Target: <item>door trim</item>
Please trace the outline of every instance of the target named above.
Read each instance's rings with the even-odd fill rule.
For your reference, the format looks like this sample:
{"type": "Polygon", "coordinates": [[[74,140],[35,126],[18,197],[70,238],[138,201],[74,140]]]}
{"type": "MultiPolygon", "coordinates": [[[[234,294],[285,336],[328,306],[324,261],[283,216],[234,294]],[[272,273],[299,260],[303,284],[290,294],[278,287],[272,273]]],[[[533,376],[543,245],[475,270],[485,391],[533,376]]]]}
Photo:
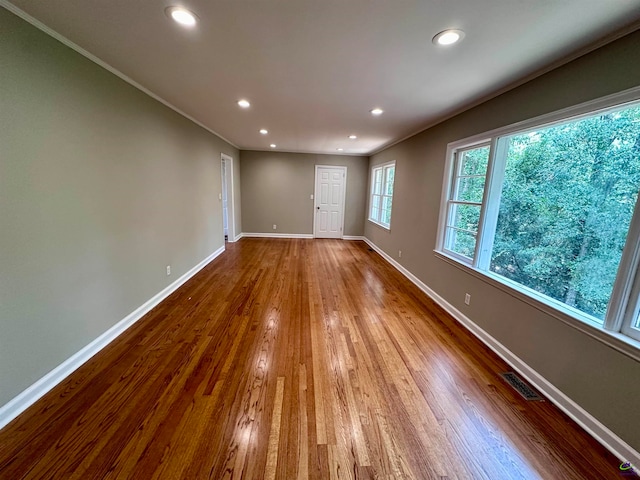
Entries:
{"type": "Polygon", "coordinates": [[[341,232],[340,239],[343,239],[344,235],[345,208],[346,199],[347,177],[347,166],[325,165],[315,165],[314,184],[313,218],[313,237],[316,238],[316,218],[318,191],[317,193],[318,168],[324,168],[339,169],[343,171],[344,179],[341,202],[342,209],[341,216],[341,232]]]}
{"type": "MultiPolygon", "coordinates": [[[[229,182],[227,182],[227,201],[228,231],[227,242],[236,242],[235,221],[235,211],[234,192],[233,157],[221,152],[221,185],[220,183],[222,193],[222,181],[223,183],[222,174],[222,164],[226,162],[225,169],[229,172],[228,175],[229,182]]],[[[224,225],[222,229],[224,242],[224,225]]],[[[221,203],[221,215],[222,213],[222,201],[221,203]]]]}

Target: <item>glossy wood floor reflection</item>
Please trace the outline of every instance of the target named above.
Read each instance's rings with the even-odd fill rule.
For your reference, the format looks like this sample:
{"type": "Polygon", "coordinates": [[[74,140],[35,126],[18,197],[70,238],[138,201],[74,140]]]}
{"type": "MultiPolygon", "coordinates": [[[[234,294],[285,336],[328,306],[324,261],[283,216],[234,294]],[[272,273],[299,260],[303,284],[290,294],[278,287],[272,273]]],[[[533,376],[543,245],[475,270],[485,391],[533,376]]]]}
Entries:
{"type": "Polygon", "coordinates": [[[0,433],[0,479],[223,479],[227,478],[304,479],[394,478],[421,479],[596,479],[619,478],[618,461],[548,402],[526,403],[498,375],[509,368],[361,241],[242,239],[200,273],[0,433]]]}

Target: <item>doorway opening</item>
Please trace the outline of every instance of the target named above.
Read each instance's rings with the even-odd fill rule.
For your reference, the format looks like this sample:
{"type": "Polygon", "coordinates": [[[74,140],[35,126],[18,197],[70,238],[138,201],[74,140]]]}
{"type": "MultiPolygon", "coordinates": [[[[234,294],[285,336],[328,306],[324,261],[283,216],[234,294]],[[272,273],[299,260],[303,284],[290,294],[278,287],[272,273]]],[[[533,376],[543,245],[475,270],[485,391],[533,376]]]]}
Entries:
{"type": "Polygon", "coordinates": [[[222,188],[221,193],[223,225],[223,233],[225,241],[236,242],[234,209],[233,176],[233,158],[223,153],[221,155],[221,174],[222,188]]]}

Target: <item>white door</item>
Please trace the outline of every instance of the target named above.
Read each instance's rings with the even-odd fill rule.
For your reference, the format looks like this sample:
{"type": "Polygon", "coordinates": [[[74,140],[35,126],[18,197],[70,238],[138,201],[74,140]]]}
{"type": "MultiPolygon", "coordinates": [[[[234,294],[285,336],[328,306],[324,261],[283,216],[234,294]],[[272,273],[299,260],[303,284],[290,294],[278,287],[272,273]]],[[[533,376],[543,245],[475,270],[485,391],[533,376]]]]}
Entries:
{"type": "Polygon", "coordinates": [[[343,234],[344,209],[346,177],[346,167],[324,166],[316,166],[315,202],[315,211],[314,234],[315,238],[342,238],[343,234]]]}
{"type": "Polygon", "coordinates": [[[222,204],[223,224],[224,234],[228,239],[228,200],[227,177],[227,166],[224,157],[221,162],[222,193],[222,204]]]}

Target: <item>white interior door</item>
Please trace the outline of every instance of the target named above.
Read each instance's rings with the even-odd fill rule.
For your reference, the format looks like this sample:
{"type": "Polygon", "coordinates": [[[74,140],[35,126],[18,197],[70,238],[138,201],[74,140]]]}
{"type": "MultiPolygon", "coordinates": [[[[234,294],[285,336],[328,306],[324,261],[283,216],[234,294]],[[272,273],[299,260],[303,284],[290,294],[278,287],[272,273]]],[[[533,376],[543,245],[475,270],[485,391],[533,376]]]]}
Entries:
{"type": "Polygon", "coordinates": [[[316,166],[315,199],[314,237],[319,238],[342,238],[343,234],[344,210],[346,178],[346,167],[324,166],[316,166]]]}
{"type": "Polygon", "coordinates": [[[227,177],[227,167],[225,159],[222,159],[221,164],[222,172],[221,170],[222,186],[222,205],[223,223],[224,235],[228,238],[228,200],[227,177]]]}

